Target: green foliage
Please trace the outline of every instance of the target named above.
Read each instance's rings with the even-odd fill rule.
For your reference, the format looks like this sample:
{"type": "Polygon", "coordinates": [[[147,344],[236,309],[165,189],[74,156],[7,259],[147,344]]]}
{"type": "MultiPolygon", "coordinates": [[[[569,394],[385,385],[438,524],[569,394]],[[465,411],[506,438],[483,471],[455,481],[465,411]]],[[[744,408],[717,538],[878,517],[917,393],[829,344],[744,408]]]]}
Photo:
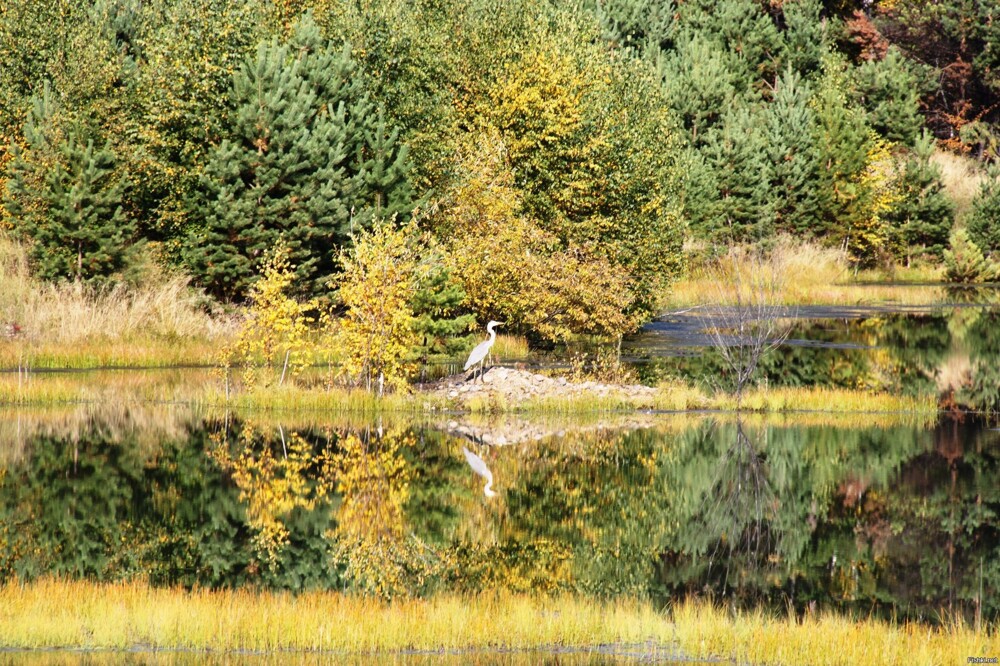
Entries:
{"type": "Polygon", "coordinates": [[[769,207],[774,219],[774,230],[802,236],[815,235],[818,231],[816,224],[820,206],[818,189],[820,165],[817,132],[816,111],[810,106],[811,90],[791,68],[778,79],[773,100],[766,108],[764,119],[766,162],[764,172],[767,182],[769,207]]]}
{"type": "Polygon", "coordinates": [[[849,105],[846,93],[848,70],[844,60],[832,55],[826,59],[813,101],[818,122],[817,131],[820,165],[818,188],[820,207],[820,229],[829,242],[844,246],[859,265],[871,265],[881,260],[894,257],[899,250],[900,235],[888,223],[886,216],[899,198],[899,172],[888,143],[869,127],[863,110],[849,105]]]}
{"type": "Polygon", "coordinates": [[[912,152],[907,154],[900,185],[900,199],[886,216],[887,222],[902,233],[902,239],[909,252],[924,252],[940,259],[953,223],[955,206],[945,193],[939,169],[930,159],[934,149],[934,139],[926,132],[917,141],[912,152]]]}
{"type": "Polygon", "coordinates": [[[638,62],[608,57],[605,52],[569,39],[575,33],[583,40],[594,26],[583,25],[563,34],[542,34],[530,41],[519,59],[506,65],[503,77],[489,91],[488,106],[477,110],[478,120],[498,129],[519,195],[518,211],[554,237],[568,253],[606,261],[624,270],[636,300],[622,308],[629,313],[655,311],[659,296],[679,267],[682,226],[677,216],[678,172],[675,149],[676,139],[662,98],[649,92],[655,81],[638,62]]]}
{"type": "Polygon", "coordinates": [[[583,248],[564,248],[555,235],[542,229],[538,222],[521,213],[521,192],[514,184],[514,178],[503,143],[496,134],[484,136],[460,156],[459,169],[467,177],[447,192],[438,226],[449,237],[448,258],[451,268],[466,292],[468,306],[482,318],[499,320],[549,340],[565,340],[577,332],[617,336],[637,326],[636,317],[629,313],[635,297],[628,277],[605,258],[589,253],[583,248]]]}
{"type": "Polygon", "coordinates": [[[204,225],[192,233],[184,254],[190,267],[211,292],[223,298],[243,297],[266,251],[280,239],[287,244],[295,269],[298,289],[315,296],[323,292],[323,284],[335,268],[337,252],[349,239],[353,225],[365,226],[375,213],[406,212],[409,204],[406,149],[396,144],[397,135],[389,129],[364,90],[362,78],[356,74],[349,47],[336,48],[324,39],[308,14],[296,25],[289,43],[261,43],[255,59],[247,62],[233,78],[233,97],[236,109],[230,134],[213,152],[206,167],[201,192],[191,201],[192,211],[204,219],[204,225]]]}
{"type": "Polygon", "coordinates": [[[234,76],[262,39],[268,36],[260,4],[252,1],[207,0],[171,0],[155,3],[141,3],[137,19],[135,46],[136,55],[134,108],[127,119],[126,135],[133,149],[129,151],[130,191],[138,221],[149,237],[164,241],[171,258],[179,261],[187,230],[202,221],[189,213],[187,203],[197,190],[199,181],[213,148],[224,136],[234,111],[230,93],[234,76]]]}
{"type": "Polygon", "coordinates": [[[89,282],[106,281],[125,267],[135,230],[122,211],[123,187],[115,172],[115,155],[108,147],[99,148],[84,126],[66,121],[59,111],[47,86],[42,95],[35,99],[32,112],[25,126],[25,149],[15,148],[4,199],[4,206],[17,234],[31,241],[31,257],[40,276],[51,280],[66,278],[89,282]]]}
{"type": "Polygon", "coordinates": [[[1000,168],[992,168],[984,179],[979,192],[973,201],[973,209],[968,219],[967,224],[969,237],[980,247],[985,251],[989,253],[1000,251],[1000,168]]]}
{"type": "Polygon", "coordinates": [[[442,355],[453,356],[470,347],[471,337],[468,332],[475,323],[475,315],[470,313],[461,314],[462,305],[466,298],[466,293],[461,284],[455,279],[444,258],[439,251],[426,253],[417,269],[419,280],[411,301],[411,307],[414,315],[413,328],[419,341],[416,350],[417,354],[425,358],[431,355],[442,355]]]}
{"type": "Polygon", "coordinates": [[[707,132],[700,155],[712,179],[709,199],[701,201],[689,197],[686,204],[692,219],[692,227],[706,234],[737,242],[760,239],[768,236],[773,230],[771,215],[768,209],[771,200],[767,182],[768,152],[769,147],[760,118],[761,112],[757,107],[739,106],[725,113],[719,125],[707,132]]]}
{"type": "Polygon", "coordinates": [[[783,50],[782,61],[790,70],[806,76],[820,73],[824,56],[832,46],[832,36],[828,20],[823,15],[823,3],[819,0],[786,0],[780,4],[785,27],[782,33],[782,44],[783,50]]]}
{"type": "Polygon", "coordinates": [[[943,251],[947,279],[952,282],[965,283],[989,282],[1000,278],[1000,267],[985,257],[980,249],[970,237],[966,230],[960,229],[952,233],[950,241],[950,248],[943,251]]]}
{"type": "Polygon", "coordinates": [[[870,60],[863,63],[854,71],[854,95],[867,110],[869,125],[890,141],[912,146],[920,136],[923,120],[919,110],[920,99],[927,89],[927,82],[930,77],[929,68],[906,59],[897,47],[889,47],[885,57],[880,60],[870,60]]]}
{"type": "Polygon", "coordinates": [[[719,123],[726,110],[736,103],[747,99],[746,84],[738,67],[733,61],[736,56],[720,48],[710,40],[698,34],[684,36],[672,51],[660,53],[656,68],[662,79],[664,95],[686,132],[686,137],[692,145],[701,146],[710,130],[719,123]]]}

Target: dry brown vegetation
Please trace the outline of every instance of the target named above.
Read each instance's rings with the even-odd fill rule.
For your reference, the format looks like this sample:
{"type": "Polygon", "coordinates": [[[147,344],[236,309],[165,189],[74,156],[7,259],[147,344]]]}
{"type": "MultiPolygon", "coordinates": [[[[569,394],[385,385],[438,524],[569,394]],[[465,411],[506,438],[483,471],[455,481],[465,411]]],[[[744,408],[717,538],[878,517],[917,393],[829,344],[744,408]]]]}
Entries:
{"type": "Polygon", "coordinates": [[[210,316],[202,306],[202,296],[190,287],[186,278],[178,275],[154,274],[138,286],[97,289],[70,282],[44,283],[32,276],[23,245],[0,234],[0,367],[32,366],[165,365],[174,363],[206,361],[213,358],[218,341],[233,334],[235,323],[230,317],[210,316]]]}
{"type": "Polygon", "coordinates": [[[955,203],[958,226],[964,226],[964,218],[970,210],[973,200],[978,193],[985,174],[979,163],[974,159],[948,151],[939,149],[935,151],[931,158],[932,162],[939,167],[945,190],[950,199],[955,203]]]}
{"type": "Polygon", "coordinates": [[[724,658],[738,663],[856,665],[965,663],[967,657],[1000,654],[1000,638],[993,627],[978,629],[957,621],[931,626],[817,613],[801,618],[773,615],[764,611],[732,612],[702,601],[684,602],[667,612],[660,612],[644,601],[595,601],[572,597],[550,597],[496,593],[384,601],[329,592],[292,594],[252,591],[158,589],[141,582],[102,584],[46,580],[26,584],[13,580],[0,587],[0,648],[185,649],[220,651],[328,651],[341,654],[392,653],[407,650],[470,650],[500,647],[518,649],[644,642],[677,648],[686,658],[724,658]]]}

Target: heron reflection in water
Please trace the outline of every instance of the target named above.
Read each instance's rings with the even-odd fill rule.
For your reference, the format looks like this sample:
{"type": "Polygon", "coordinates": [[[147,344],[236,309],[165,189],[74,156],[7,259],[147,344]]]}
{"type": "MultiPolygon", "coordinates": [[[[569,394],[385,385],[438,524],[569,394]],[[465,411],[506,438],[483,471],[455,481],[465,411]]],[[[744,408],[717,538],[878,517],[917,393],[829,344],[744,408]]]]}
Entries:
{"type": "Polygon", "coordinates": [[[482,342],[473,349],[467,361],[464,366],[465,371],[479,363],[479,373],[481,379],[483,370],[483,363],[495,342],[496,334],[494,327],[504,324],[501,322],[491,320],[487,325],[487,330],[490,336],[488,340],[482,342]]]}
{"type": "Polygon", "coordinates": [[[463,447],[463,452],[469,465],[475,473],[483,477],[486,481],[484,488],[484,495],[491,498],[496,496],[496,492],[492,490],[493,478],[492,474],[484,460],[474,453],[463,447]]]}

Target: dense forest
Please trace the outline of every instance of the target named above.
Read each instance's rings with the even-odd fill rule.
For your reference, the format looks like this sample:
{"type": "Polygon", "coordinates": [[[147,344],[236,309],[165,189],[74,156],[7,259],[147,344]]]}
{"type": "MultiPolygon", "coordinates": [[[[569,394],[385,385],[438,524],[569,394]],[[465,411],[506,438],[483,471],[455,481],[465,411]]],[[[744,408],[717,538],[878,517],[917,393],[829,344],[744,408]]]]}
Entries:
{"type": "Polygon", "coordinates": [[[370,262],[382,255],[401,272],[413,315],[468,326],[468,314],[510,322],[515,330],[555,341],[576,333],[620,335],[655,314],[690,252],[788,235],[844,248],[857,266],[966,261],[960,280],[989,278],[989,253],[1000,251],[1000,173],[991,169],[1000,149],[1000,6],[989,0],[579,0],[104,0],[0,1],[0,228],[27,246],[39,278],[103,284],[144,280],[151,264],[182,270],[221,303],[242,303],[280,246],[298,298],[338,303],[343,273],[365,261],[347,250],[363,239],[370,262]],[[989,171],[971,207],[958,223],[933,155],[941,150],[973,157],[989,171]]]}

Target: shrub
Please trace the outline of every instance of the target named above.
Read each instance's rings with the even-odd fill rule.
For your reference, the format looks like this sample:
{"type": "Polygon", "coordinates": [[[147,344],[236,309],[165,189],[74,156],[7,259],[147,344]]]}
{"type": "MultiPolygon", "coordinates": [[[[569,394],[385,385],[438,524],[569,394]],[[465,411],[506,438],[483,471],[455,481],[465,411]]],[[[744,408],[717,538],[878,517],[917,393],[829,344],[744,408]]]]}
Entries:
{"type": "Polygon", "coordinates": [[[973,201],[972,210],[967,223],[969,236],[982,250],[988,253],[1000,251],[1000,168],[993,168],[983,181],[978,194],[973,201]]]}
{"type": "Polygon", "coordinates": [[[963,283],[971,283],[988,282],[1000,278],[1000,267],[985,258],[981,250],[971,239],[967,231],[959,229],[953,233],[950,240],[950,249],[944,251],[944,257],[946,269],[946,277],[950,282],[963,283]]]}
{"type": "Polygon", "coordinates": [[[399,227],[389,221],[377,221],[372,229],[355,235],[353,248],[340,256],[343,272],[339,279],[339,297],[347,312],[341,321],[340,343],[346,355],[345,370],[350,378],[370,391],[376,390],[381,397],[386,389],[404,391],[412,369],[407,361],[417,343],[411,303],[416,287],[416,273],[417,257],[410,239],[416,232],[414,223],[399,227]]]}

